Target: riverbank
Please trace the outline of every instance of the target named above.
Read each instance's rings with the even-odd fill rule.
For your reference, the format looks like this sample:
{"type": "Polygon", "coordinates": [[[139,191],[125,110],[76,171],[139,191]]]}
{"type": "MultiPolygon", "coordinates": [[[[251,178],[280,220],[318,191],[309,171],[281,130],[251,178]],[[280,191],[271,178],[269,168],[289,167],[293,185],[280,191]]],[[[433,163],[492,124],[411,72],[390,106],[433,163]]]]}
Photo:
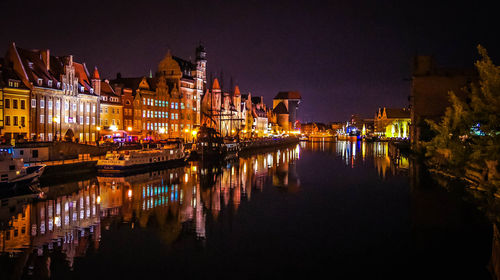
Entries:
{"type": "MultiPolygon", "coordinates": [[[[92,157],[88,155],[77,159],[62,160],[38,162],[36,164],[45,164],[46,168],[41,178],[41,180],[45,181],[57,178],[57,179],[64,178],[69,178],[73,176],[83,176],[87,174],[92,174],[97,171],[96,166],[98,160],[105,156],[96,156],[92,157]]],[[[299,139],[295,137],[289,137],[287,138],[265,139],[266,140],[242,142],[242,148],[240,152],[241,155],[245,155],[262,150],[278,148],[299,143],[299,139]]]]}

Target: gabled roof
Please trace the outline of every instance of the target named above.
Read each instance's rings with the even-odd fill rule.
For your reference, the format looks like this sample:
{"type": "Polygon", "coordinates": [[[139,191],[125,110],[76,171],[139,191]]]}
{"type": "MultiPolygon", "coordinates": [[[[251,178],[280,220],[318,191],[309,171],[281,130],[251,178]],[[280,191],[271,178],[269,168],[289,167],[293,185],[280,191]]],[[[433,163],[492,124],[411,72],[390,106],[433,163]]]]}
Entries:
{"type": "MultiPolygon", "coordinates": [[[[58,88],[58,82],[62,82],[61,77],[65,75],[65,65],[71,64],[72,56],[51,56],[49,50],[28,50],[17,47],[14,42],[12,43],[6,55],[6,60],[13,65],[13,68],[26,86],[30,88],[34,85],[38,85],[39,78],[42,82],[40,86],[48,88],[58,88]],[[52,85],[49,85],[48,81],[52,81],[52,85]]],[[[84,93],[89,94],[92,87],[90,81],[88,71],[84,63],[72,62],[80,85],[84,87],[84,93]]]]}
{"type": "Polygon", "coordinates": [[[289,113],[284,103],[282,102],[281,102],[273,109],[273,113],[278,114],[289,114],[289,113]]]}
{"type": "Polygon", "coordinates": [[[405,108],[384,108],[386,113],[387,118],[410,118],[410,110],[405,108]]]}
{"type": "Polygon", "coordinates": [[[293,91],[287,91],[285,92],[279,92],[274,99],[301,99],[301,96],[299,92],[293,91]]]}
{"type": "Polygon", "coordinates": [[[85,87],[85,88],[89,92],[92,87],[90,82],[89,77],[88,71],[85,65],[86,64],[82,64],[74,62],[73,63],[75,69],[75,73],[78,78],[80,84],[85,87]]]}

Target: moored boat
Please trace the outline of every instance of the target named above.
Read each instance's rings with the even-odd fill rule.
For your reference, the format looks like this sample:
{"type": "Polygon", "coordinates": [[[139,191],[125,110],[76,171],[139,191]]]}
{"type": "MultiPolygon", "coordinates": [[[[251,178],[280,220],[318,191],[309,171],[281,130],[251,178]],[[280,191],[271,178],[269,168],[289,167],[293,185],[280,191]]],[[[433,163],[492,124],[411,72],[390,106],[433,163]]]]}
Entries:
{"type": "Polygon", "coordinates": [[[13,158],[12,148],[8,147],[6,148],[2,147],[0,150],[0,188],[10,187],[23,185],[30,184],[38,179],[42,175],[46,165],[40,164],[32,166],[24,166],[23,159],[17,159],[13,158]]]}
{"type": "Polygon", "coordinates": [[[184,151],[183,143],[178,141],[168,143],[162,147],[160,147],[149,149],[135,150],[113,151],[109,151],[106,155],[105,159],[98,160],[97,165],[96,166],[99,172],[110,173],[117,173],[131,171],[146,168],[155,165],[164,165],[184,162],[186,157],[184,151]]]}

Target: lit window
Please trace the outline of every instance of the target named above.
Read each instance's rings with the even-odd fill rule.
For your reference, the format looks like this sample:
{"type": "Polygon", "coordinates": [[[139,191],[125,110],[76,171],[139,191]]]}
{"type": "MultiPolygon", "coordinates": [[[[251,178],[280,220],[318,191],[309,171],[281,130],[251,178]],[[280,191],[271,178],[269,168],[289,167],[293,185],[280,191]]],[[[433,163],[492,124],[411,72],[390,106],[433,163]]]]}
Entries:
{"type": "Polygon", "coordinates": [[[87,116],[86,119],[86,124],[89,125],[90,123],[89,116],[87,116]]]}
{"type": "Polygon", "coordinates": [[[36,108],[36,99],[32,99],[31,102],[31,106],[32,108],[36,108]]]}
{"type": "Polygon", "coordinates": [[[43,114],[41,114],[40,117],[40,123],[44,123],[45,118],[43,114]]]}
{"type": "Polygon", "coordinates": [[[47,102],[48,108],[50,111],[52,108],[52,100],[50,100],[47,102]]]}
{"type": "Polygon", "coordinates": [[[94,103],[92,106],[92,113],[95,113],[96,111],[96,106],[94,103]]]}
{"type": "Polygon", "coordinates": [[[42,98],[42,100],[40,100],[40,108],[45,108],[45,102],[42,98]]]}
{"type": "MultiPolygon", "coordinates": [[[[52,87],[53,81],[52,80],[48,80],[48,86],[51,87],[52,87]]],[[[50,141],[50,140],[49,139],[49,141],[50,141]]]]}
{"type": "Polygon", "coordinates": [[[86,111],[89,112],[90,112],[90,105],[88,102],[86,105],[86,111]]]}
{"type": "Polygon", "coordinates": [[[95,117],[92,117],[92,125],[95,125],[95,117]]]}
{"type": "Polygon", "coordinates": [[[84,121],[83,116],[80,116],[79,120],[80,118],[80,124],[84,124],[84,121]]]}
{"type": "Polygon", "coordinates": [[[82,103],[80,103],[80,112],[83,112],[84,110],[84,104],[82,103]]]}
{"type": "Polygon", "coordinates": [[[56,109],[59,110],[60,108],[60,101],[58,100],[56,100],[56,109]]]}

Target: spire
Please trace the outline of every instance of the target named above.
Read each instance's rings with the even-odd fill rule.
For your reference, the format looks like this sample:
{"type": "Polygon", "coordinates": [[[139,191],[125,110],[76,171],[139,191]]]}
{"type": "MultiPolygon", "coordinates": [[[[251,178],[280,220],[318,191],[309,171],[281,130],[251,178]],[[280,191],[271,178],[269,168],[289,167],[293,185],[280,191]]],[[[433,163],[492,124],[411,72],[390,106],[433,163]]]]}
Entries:
{"type": "Polygon", "coordinates": [[[220,86],[217,78],[215,78],[213,82],[212,89],[215,90],[215,89],[220,90],[220,86]]]}
{"type": "Polygon", "coordinates": [[[149,78],[153,78],[152,71],[150,68],[149,78]]]}
{"type": "Polygon", "coordinates": [[[97,66],[95,66],[93,74],[93,79],[100,80],[100,77],[97,66]]]}
{"type": "Polygon", "coordinates": [[[239,96],[240,95],[240,91],[238,85],[236,85],[234,89],[234,94],[235,96],[239,96]]]}

